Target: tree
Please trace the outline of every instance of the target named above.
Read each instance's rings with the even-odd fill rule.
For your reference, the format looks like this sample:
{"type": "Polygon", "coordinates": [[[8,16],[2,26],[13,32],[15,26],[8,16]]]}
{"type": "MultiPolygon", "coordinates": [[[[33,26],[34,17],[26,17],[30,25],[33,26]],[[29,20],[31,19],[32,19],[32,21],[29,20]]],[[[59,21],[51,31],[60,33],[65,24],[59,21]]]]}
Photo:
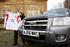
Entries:
{"type": "Polygon", "coordinates": [[[64,4],[65,8],[69,8],[70,10],[70,0],[65,0],[64,4]]]}
{"type": "Polygon", "coordinates": [[[47,4],[47,8],[48,10],[60,8],[64,8],[64,4],[65,0],[48,0],[47,4]]]}

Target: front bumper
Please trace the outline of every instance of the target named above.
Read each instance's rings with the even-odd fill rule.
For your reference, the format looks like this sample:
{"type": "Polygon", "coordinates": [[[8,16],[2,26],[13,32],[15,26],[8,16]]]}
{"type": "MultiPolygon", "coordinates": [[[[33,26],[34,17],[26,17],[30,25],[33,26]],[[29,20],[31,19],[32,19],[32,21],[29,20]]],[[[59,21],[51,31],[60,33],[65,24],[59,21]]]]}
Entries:
{"type": "Polygon", "coordinates": [[[45,42],[51,44],[64,44],[69,43],[70,39],[70,28],[66,28],[62,27],[61,29],[59,28],[51,28],[51,30],[49,31],[42,32],[41,30],[39,33],[39,37],[36,37],[24,35],[21,33],[24,31],[20,31],[20,33],[19,33],[21,38],[26,40],[29,41],[41,42],[45,42]],[[56,39],[56,35],[60,35],[58,34],[62,34],[66,36],[65,40],[64,41],[62,40],[58,40],[56,39]]]}
{"type": "Polygon", "coordinates": [[[45,42],[46,40],[49,41],[45,38],[48,37],[48,33],[46,37],[46,33],[44,32],[39,32],[39,37],[30,36],[26,35],[25,34],[24,36],[22,32],[24,31],[20,31],[19,33],[20,37],[28,41],[32,40],[30,41],[41,42],[45,42]]]}

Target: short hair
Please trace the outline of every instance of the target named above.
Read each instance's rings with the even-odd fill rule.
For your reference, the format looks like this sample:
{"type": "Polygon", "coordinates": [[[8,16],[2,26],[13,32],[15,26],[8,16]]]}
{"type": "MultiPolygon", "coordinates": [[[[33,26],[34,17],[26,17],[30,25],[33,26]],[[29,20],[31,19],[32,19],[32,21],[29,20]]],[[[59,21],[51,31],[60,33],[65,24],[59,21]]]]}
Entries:
{"type": "Polygon", "coordinates": [[[20,10],[19,6],[18,8],[17,6],[16,11],[19,12],[20,10]]]}

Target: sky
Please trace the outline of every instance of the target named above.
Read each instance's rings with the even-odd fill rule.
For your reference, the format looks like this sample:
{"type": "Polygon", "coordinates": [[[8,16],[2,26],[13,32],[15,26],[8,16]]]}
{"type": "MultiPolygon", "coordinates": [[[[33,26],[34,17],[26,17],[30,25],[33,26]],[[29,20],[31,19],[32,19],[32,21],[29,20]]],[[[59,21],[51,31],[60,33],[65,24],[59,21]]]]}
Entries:
{"type": "Polygon", "coordinates": [[[48,0],[47,5],[47,10],[49,10],[59,8],[64,8],[64,1],[66,0],[48,0]]]}

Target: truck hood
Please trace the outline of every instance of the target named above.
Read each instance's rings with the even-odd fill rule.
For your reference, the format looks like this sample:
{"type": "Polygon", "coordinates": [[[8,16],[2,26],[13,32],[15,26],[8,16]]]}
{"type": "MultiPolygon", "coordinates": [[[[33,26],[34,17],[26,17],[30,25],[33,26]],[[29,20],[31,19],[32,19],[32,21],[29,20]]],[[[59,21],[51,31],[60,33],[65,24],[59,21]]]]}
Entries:
{"type": "Polygon", "coordinates": [[[58,8],[60,9],[55,9],[44,12],[43,15],[38,15],[32,16],[28,16],[25,18],[23,19],[41,19],[46,18],[59,17],[68,17],[69,15],[70,10],[66,8],[58,8]]]}
{"type": "Polygon", "coordinates": [[[28,16],[25,18],[23,19],[27,20],[31,20],[34,19],[32,20],[37,19],[44,19],[49,18],[47,16],[39,15],[35,16],[28,16]]]}

